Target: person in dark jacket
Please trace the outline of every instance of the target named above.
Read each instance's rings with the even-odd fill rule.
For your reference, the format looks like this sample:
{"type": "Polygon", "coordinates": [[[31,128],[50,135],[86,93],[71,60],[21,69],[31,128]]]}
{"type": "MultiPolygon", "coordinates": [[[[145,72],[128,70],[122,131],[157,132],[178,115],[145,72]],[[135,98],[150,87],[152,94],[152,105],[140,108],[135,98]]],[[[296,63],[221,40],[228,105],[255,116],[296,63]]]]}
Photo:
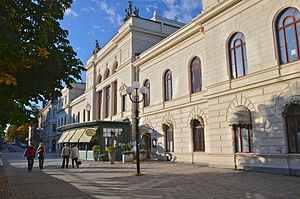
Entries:
{"type": "Polygon", "coordinates": [[[35,155],[36,153],[36,151],[33,145],[31,144],[30,143],[27,149],[26,149],[24,153],[24,157],[26,157],[28,162],[28,171],[31,171],[33,167],[35,155]]]}
{"type": "Polygon", "coordinates": [[[37,148],[37,153],[39,161],[39,169],[42,170],[43,170],[44,161],[45,155],[45,146],[41,143],[40,142],[38,149],[37,148]]]}

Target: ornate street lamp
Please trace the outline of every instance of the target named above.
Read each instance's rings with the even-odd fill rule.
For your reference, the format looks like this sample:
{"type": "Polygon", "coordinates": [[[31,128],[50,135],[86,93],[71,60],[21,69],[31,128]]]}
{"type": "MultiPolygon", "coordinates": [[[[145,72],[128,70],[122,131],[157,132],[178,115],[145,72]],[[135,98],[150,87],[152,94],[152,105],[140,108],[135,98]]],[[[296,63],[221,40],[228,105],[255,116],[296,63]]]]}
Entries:
{"type": "Polygon", "coordinates": [[[148,93],[147,92],[147,88],[143,86],[140,89],[140,84],[138,81],[134,81],[132,85],[132,87],[127,87],[126,91],[129,96],[130,100],[135,104],[135,112],[136,138],[136,153],[137,171],[137,175],[140,175],[140,168],[139,149],[139,115],[138,104],[144,100],[144,94],[148,93]],[[139,100],[139,95],[142,94],[142,98],[143,99],[139,100]]]}

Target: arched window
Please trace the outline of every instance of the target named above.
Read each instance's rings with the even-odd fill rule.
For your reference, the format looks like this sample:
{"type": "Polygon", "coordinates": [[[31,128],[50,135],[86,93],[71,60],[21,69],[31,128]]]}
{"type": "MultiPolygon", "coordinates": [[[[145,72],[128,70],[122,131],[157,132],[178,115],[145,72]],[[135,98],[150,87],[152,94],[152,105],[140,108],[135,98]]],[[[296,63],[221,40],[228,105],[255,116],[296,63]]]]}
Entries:
{"type": "Polygon", "coordinates": [[[287,133],[289,150],[290,153],[300,153],[300,134],[298,130],[300,129],[300,105],[298,104],[291,104],[286,110],[284,113],[284,115],[286,118],[287,133]]]}
{"type": "Polygon", "coordinates": [[[164,77],[164,100],[167,101],[171,100],[172,98],[172,74],[170,70],[167,70],[164,77]]]}
{"type": "Polygon", "coordinates": [[[148,88],[147,89],[147,91],[144,95],[144,107],[146,107],[150,105],[150,81],[147,79],[144,83],[144,87],[148,88]]]}
{"type": "Polygon", "coordinates": [[[99,74],[97,78],[97,84],[101,83],[102,79],[102,76],[99,74]]]}
{"type": "Polygon", "coordinates": [[[233,34],[230,40],[229,41],[229,54],[231,79],[233,79],[244,76],[248,74],[248,67],[246,49],[246,45],[245,38],[243,33],[238,32],[234,34],[233,34]]]}
{"type": "Polygon", "coordinates": [[[194,152],[201,151],[205,152],[205,142],[204,131],[204,127],[203,120],[200,121],[195,119],[196,120],[192,120],[192,124],[193,138],[193,150],[194,152]]]}
{"type": "Polygon", "coordinates": [[[234,134],[235,150],[236,153],[242,152],[243,153],[247,153],[252,152],[252,130],[251,113],[249,109],[247,107],[243,106],[237,106],[232,112],[229,117],[229,125],[231,125],[234,134]]]}
{"type": "Polygon", "coordinates": [[[118,63],[119,62],[115,61],[112,68],[112,74],[114,74],[115,73],[118,66],[118,63]]]}
{"type": "Polygon", "coordinates": [[[277,34],[279,57],[280,55],[280,64],[284,64],[295,61],[300,59],[300,15],[299,11],[295,8],[289,8],[281,12],[277,19],[275,26],[277,34]]]}
{"type": "Polygon", "coordinates": [[[174,140],[173,127],[174,126],[165,124],[163,125],[163,129],[165,136],[165,148],[166,152],[174,152],[174,140]]]}
{"type": "Polygon", "coordinates": [[[108,78],[110,74],[110,70],[108,69],[107,68],[104,74],[104,80],[108,78]]]}
{"type": "Polygon", "coordinates": [[[191,93],[196,93],[201,91],[202,83],[201,65],[200,60],[198,57],[194,57],[192,61],[190,67],[191,86],[191,93]]]}

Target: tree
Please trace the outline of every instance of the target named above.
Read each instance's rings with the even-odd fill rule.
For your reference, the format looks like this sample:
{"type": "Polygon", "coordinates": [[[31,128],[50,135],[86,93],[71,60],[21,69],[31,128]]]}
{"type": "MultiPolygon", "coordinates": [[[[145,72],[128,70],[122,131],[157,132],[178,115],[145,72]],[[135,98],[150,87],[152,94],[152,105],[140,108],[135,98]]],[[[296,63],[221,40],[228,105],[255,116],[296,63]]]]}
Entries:
{"type": "Polygon", "coordinates": [[[26,138],[28,138],[29,132],[29,125],[25,124],[23,125],[18,126],[14,125],[11,125],[8,127],[5,139],[8,142],[14,141],[15,140],[23,142],[25,142],[26,138]]]}
{"type": "Polygon", "coordinates": [[[81,79],[80,74],[84,68],[80,60],[76,58],[76,54],[67,39],[68,32],[60,27],[59,20],[62,20],[66,9],[70,8],[72,0],[2,0],[0,3],[0,99],[1,106],[0,111],[0,124],[5,125],[7,122],[12,124],[26,122],[29,117],[32,104],[45,99],[53,99],[59,96],[64,84],[70,87],[70,83],[74,82],[79,79],[81,79]]]}

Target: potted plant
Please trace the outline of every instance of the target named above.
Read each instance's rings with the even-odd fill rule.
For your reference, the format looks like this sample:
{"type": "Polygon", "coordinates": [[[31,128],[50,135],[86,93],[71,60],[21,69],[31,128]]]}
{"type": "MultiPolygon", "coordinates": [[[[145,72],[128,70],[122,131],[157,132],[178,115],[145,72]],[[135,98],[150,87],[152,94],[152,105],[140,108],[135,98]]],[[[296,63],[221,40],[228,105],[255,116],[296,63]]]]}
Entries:
{"type": "Polygon", "coordinates": [[[98,161],[100,153],[100,146],[98,145],[94,145],[92,148],[94,160],[97,161],[98,161]]]}
{"type": "Polygon", "coordinates": [[[115,155],[116,147],[112,146],[108,146],[107,150],[108,150],[109,159],[111,164],[114,164],[115,159],[115,155]]]}
{"type": "Polygon", "coordinates": [[[120,146],[122,151],[122,161],[123,163],[133,161],[134,157],[134,152],[131,151],[132,147],[132,144],[129,142],[127,143],[120,144],[122,145],[120,146]]]}
{"type": "Polygon", "coordinates": [[[140,160],[144,160],[148,158],[145,157],[147,157],[147,153],[148,151],[144,149],[141,149],[139,152],[139,154],[140,160]]]}

